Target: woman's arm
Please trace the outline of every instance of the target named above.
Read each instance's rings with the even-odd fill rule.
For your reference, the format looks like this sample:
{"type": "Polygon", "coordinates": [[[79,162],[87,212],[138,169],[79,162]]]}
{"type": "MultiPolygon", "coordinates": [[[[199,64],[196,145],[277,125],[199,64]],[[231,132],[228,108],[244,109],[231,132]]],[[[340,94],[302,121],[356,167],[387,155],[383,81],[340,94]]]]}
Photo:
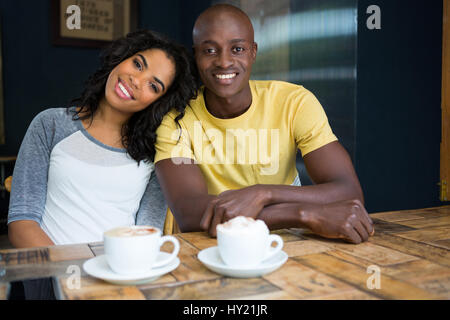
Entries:
{"type": "Polygon", "coordinates": [[[53,241],[49,238],[47,234],[43,231],[37,222],[30,220],[20,220],[9,223],[8,228],[8,235],[10,243],[16,248],[40,247],[45,246],[50,246],[54,245],[53,241]]]}

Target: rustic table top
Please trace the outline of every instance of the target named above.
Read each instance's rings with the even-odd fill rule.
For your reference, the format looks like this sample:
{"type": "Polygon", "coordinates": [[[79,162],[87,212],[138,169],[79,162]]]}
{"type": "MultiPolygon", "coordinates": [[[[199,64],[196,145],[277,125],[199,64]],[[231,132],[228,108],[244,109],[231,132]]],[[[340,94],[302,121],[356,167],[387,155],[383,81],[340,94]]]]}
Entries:
{"type": "MultiPolygon", "coordinates": [[[[271,273],[261,277],[242,279],[227,277],[210,271],[198,260],[197,255],[203,249],[217,245],[216,240],[201,232],[175,234],[181,245],[179,256],[181,263],[175,270],[148,284],[136,286],[124,286],[114,285],[89,276],[83,271],[82,266],[86,260],[103,253],[103,244],[99,243],[27,249],[1,250],[7,275],[0,279],[0,299],[7,299],[9,284],[13,281],[34,278],[53,277],[57,297],[61,299],[253,299],[261,300],[268,299],[450,299],[450,206],[443,207],[414,210],[376,213],[371,215],[376,231],[369,241],[358,245],[348,244],[341,241],[321,238],[304,229],[285,229],[271,232],[281,235],[285,243],[283,249],[290,257],[283,266],[271,273]],[[76,265],[81,271],[81,281],[78,289],[71,286],[69,267],[76,265]]],[[[169,246],[162,250],[169,251],[169,246]]]]}

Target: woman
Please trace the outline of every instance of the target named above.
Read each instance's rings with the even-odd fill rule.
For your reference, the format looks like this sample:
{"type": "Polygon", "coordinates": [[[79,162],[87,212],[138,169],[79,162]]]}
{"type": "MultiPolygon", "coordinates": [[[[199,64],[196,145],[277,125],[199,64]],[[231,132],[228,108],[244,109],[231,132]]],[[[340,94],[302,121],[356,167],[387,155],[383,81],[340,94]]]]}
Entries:
{"type": "Polygon", "coordinates": [[[162,228],[166,211],[166,206],[153,170],[155,132],[165,114],[173,108],[181,112],[176,122],[183,116],[185,107],[196,94],[197,88],[194,65],[184,48],[169,41],[159,34],[145,30],[132,33],[114,42],[102,55],[102,66],[88,79],[82,96],[72,101],[71,107],[47,109],[36,116],[30,125],[21,146],[14,170],[8,219],[9,239],[14,247],[29,247],[101,241],[103,232],[118,225],[149,224],[162,228]]]}

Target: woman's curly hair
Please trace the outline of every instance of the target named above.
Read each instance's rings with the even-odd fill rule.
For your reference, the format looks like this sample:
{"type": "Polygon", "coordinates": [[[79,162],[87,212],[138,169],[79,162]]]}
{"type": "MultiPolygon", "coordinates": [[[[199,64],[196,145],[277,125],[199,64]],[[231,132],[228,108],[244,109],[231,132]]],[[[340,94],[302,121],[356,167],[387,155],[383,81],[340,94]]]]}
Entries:
{"type": "Polygon", "coordinates": [[[139,52],[151,49],[159,49],[165,52],[175,64],[175,76],[171,85],[165,94],[146,108],[132,115],[122,128],[122,142],[130,156],[138,162],[142,161],[153,162],[155,155],[156,130],[161,123],[164,116],[172,109],[178,110],[178,116],[174,119],[179,128],[179,121],[184,115],[185,109],[191,99],[195,98],[199,84],[197,70],[192,57],[184,47],[170,40],[164,36],[156,32],[148,30],[140,30],[131,33],[115,41],[103,51],[100,57],[102,62],[100,68],[88,78],[81,96],[71,101],[69,105],[78,107],[73,116],[74,120],[92,119],[99,106],[100,101],[105,96],[105,88],[108,77],[112,70],[123,61],[139,52]]]}

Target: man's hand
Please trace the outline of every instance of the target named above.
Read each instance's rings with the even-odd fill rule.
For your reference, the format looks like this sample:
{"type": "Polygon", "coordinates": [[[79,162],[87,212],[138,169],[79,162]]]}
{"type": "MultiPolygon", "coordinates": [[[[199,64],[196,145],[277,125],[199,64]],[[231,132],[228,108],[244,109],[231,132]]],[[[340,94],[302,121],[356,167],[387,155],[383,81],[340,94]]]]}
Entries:
{"type": "Polygon", "coordinates": [[[301,210],[302,220],[310,230],[317,234],[327,238],[339,238],[357,244],[368,240],[369,236],[374,235],[373,223],[363,205],[359,200],[347,200],[323,205],[303,205],[301,210]]]}
{"type": "Polygon", "coordinates": [[[242,216],[251,217],[256,219],[259,214],[267,203],[269,196],[267,189],[260,185],[252,186],[237,190],[228,190],[220,194],[209,202],[201,220],[200,225],[201,228],[209,233],[212,237],[216,237],[216,226],[237,216],[242,216]]]}

